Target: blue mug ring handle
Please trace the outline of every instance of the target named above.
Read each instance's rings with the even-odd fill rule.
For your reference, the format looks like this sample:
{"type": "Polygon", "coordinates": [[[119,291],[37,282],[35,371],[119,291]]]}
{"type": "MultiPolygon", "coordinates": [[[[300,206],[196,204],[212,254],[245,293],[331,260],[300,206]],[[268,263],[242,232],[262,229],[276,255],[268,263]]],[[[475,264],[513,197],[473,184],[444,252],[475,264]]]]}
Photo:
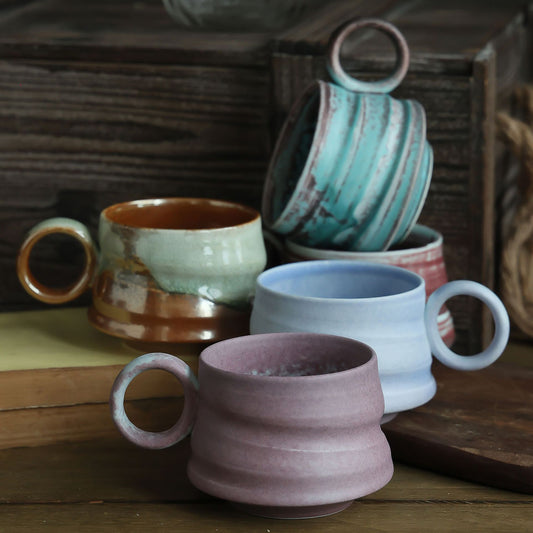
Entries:
{"type": "Polygon", "coordinates": [[[333,81],[347,90],[356,92],[379,93],[388,93],[395,89],[402,81],[406,74],[409,66],[409,50],[406,40],[398,29],[393,25],[383,20],[375,18],[356,18],[342,25],[332,34],[328,45],[327,60],[327,69],[333,81]],[[373,28],[386,34],[391,38],[397,54],[395,69],[389,77],[383,79],[370,82],[361,81],[347,74],[341,65],[340,58],[341,47],[348,35],[361,28],[373,28]]]}
{"type": "Polygon", "coordinates": [[[431,350],[434,356],[444,364],[456,370],[478,370],[488,366],[498,359],[505,349],[509,338],[510,330],[510,323],[508,314],[502,302],[490,289],[479,283],[467,280],[457,280],[445,284],[432,293],[428,299],[425,310],[425,318],[427,334],[431,350]],[[493,340],[485,350],[475,355],[469,356],[462,356],[455,353],[446,346],[439,334],[437,320],[439,312],[443,304],[450,298],[459,295],[469,295],[477,298],[487,305],[493,316],[495,327],[493,340]]]}

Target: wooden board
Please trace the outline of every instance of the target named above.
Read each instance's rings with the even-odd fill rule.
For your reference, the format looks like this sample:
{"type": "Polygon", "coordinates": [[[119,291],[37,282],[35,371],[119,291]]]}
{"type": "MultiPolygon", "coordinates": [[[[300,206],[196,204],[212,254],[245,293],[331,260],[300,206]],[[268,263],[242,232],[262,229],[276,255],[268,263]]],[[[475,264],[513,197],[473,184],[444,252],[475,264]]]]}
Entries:
{"type": "Polygon", "coordinates": [[[341,514],[310,520],[275,520],[249,516],[235,510],[226,502],[214,499],[201,493],[187,481],[186,464],[189,454],[189,440],[165,450],[153,451],[140,449],[118,438],[26,449],[22,448],[0,451],[2,474],[0,478],[0,512],[3,531],[16,532],[50,531],[57,532],[126,532],[235,533],[352,533],[361,531],[410,533],[496,532],[531,533],[532,497],[477,485],[396,464],[391,483],[379,491],[359,500],[341,514]]]}
{"type": "MultiPolygon", "coordinates": [[[[30,408],[0,411],[0,449],[41,446],[61,443],[85,441],[113,437],[117,437],[119,433],[112,420],[108,403],[104,402],[55,407],[30,408]]],[[[125,402],[125,408],[129,418],[138,426],[148,431],[163,431],[171,427],[178,419],[183,407],[183,397],[159,398],[129,400],[125,402]]]]}
{"type": "Polygon", "coordinates": [[[458,372],[436,363],[434,367],[434,373],[438,383],[438,391],[435,397],[427,404],[409,412],[402,413],[383,427],[389,441],[395,460],[492,486],[533,494],[533,369],[504,363],[496,363],[490,368],[476,372],[458,372]]]}
{"type": "MultiPolygon", "coordinates": [[[[2,341],[0,345],[0,412],[18,409],[69,406],[86,404],[107,403],[112,383],[122,368],[130,361],[151,349],[135,349],[126,345],[122,340],[103,334],[88,324],[86,308],[47,310],[0,314],[0,329],[2,333],[2,341]]],[[[135,399],[180,396],[183,392],[177,380],[167,372],[152,370],[134,380],[128,390],[127,399],[135,399]]],[[[201,345],[182,344],[175,353],[197,372],[198,356],[201,345]]],[[[174,353],[175,346],[166,350],[174,353]]],[[[164,347],[158,347],[160,351],[164,351],[164,347]]]]}

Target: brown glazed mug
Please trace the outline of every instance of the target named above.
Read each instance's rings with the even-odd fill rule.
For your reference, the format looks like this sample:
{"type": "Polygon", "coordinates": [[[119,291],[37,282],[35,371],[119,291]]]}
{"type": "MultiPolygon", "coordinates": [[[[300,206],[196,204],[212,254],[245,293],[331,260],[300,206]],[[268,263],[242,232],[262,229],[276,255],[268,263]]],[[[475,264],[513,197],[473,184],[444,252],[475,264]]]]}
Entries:
{"type": "Polygon", "coordinates": [[[210,342],[247,333],[255,280],[266,264],[266,254],[261,227],[261,215],[252,208],[235,203],[210,199],[190,198],[166,198],[141,200],[116,204],[104,209],[100,216],[98,233],[99,249],[93,241],[87,227],[75,220],[64,218],[53,218],[40,223],[30,231],[20,249],[17,266],[19,279],[28,293],[41,301],[54,304],[71,301],[92,287],[92,303],[89,309],[89,322],[106,333],[133,341],[173,343],[192,342],[210,342]],[[45,286],[34,277],[30,268],[30,253],[38,241],[51,233],[62,233],[72,236],[82,244],[86,258],[84,269],[78,280],[70,287],[56,289],[45,286]]]}

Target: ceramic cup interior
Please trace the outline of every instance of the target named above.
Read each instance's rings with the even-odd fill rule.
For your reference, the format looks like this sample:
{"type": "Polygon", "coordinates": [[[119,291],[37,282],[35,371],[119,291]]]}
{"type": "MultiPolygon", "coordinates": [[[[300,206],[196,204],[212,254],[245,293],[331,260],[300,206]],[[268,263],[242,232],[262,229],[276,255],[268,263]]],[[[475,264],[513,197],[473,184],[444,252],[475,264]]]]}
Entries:
{"type": "Polygon", "coordinates": [[[302,276],[302,270],[296,263],[292,269],[290,264],[284,269],[272,269],[264,272],[258,280],[267,290],[288,296],[313,299],[373,299],[399,295],[417,288],[425,283],[419,275],[403,269],[396,268],[386,269],[375,268],[373,264],[358,264],[356,273],[349,267],[350,263],[342,261],[337,262],[333,261],[328,264],[328,270],[324,269],[322,262],[306,263],[305,272],[302,276]]]}
{"type": "Polygon", "coordinates": [[[256,210],[243,205],[215,200],[188,198],[169,198],[167,199],[157,199],[141,200],[117,204],[106,208],[103,212],[103,216],[113,223],[123,226],[147,229],[188,230],[209,230],[237,226],[250,222],[260,217],[256,210]]]}
{"type": "Polygon", "coordinates": [[[313,377],[340,372],[359,367],[368,363],[373,356],[373,350],[359,342],[357,347],[347,339],[328,339],[327,354],[325,350],[325,345],[320,343],[318,337],[303,334],[293,336],[293,343],[287,341],[287,337],[268,338],[258,335],[247,337],[246,342],[242,342],[242,338],[231,339],[206,348],[202,353],[202,360],[205,364],[224,372],[254,376],[262,376],[283,378],[294,377],[313,377]]]}

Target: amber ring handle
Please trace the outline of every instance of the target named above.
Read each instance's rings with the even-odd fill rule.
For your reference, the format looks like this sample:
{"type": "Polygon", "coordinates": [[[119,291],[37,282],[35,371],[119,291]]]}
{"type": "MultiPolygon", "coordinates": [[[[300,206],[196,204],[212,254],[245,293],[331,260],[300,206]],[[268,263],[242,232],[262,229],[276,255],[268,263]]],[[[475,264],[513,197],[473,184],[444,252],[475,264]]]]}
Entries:
{"type": "Polygon", "coordinates": [[[356,92],[379,93],[388,93],[395,89],[402,81],[406,74],[409,66],[409,50],[406,40],[398,29],[393,25],[383,20],[375,18],[358,18],[341,25],[331,36],[328,46],[327,59],[327,69],[334,82],[348,90],[356,92]],[[397,55],[395,67],[393,73],[389,76],[380,80],[365,82],[353,77],[346,73],[341,64],[340,57],[341,48],[344,41],[350,34],[362,28],[373,28],[384,33],[391,38],[397,55]]]}
{"type": "Polygon", "coordinates": [[[27,292],[39,301],[51,304],[60,304],[73,300],[82,294],[90,287],[96,271],[97,261],[97,250],[87,227],[83,224],[73,219],[57,217],[41,222],[30,230],[20,248],[17,260],[17,274],[22,285],[27,292]],[[33,247],[45,236],[58,233],[68,235],[76,239],[82,244],[85,254],[85,263],[83,271],[77,280],[69,286],[64,288],[54,288],[48,287],[37,280],[30,269],[30,257],[33,247]]]}

